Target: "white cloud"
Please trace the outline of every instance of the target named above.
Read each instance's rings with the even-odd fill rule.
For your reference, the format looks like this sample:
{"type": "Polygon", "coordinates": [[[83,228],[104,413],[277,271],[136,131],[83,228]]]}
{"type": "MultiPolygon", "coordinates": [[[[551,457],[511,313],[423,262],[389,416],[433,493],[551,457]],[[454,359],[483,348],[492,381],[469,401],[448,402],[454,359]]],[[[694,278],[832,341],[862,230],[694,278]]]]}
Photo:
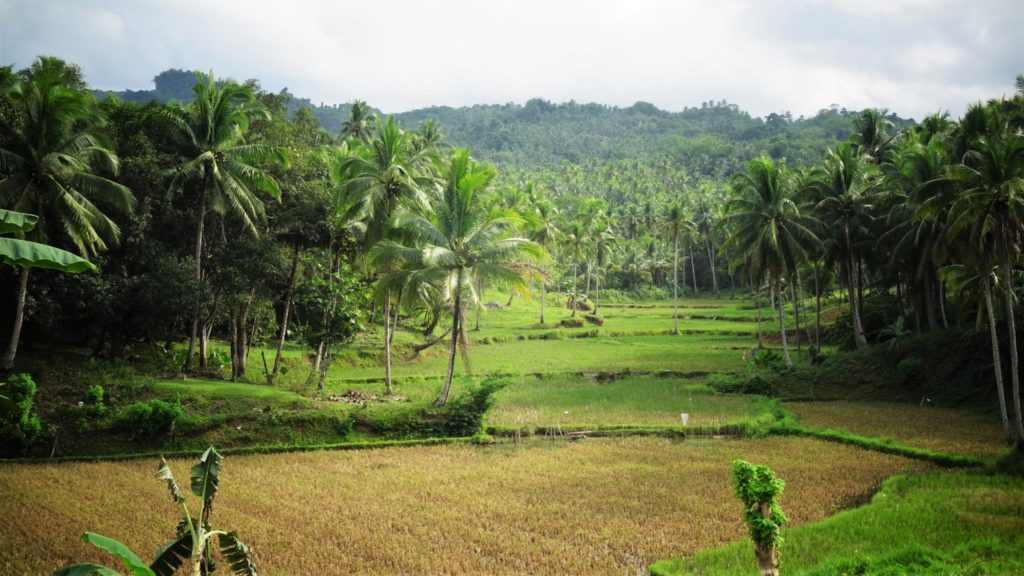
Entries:
{"type": "Polygon", "coordinates": [[[242,80],[255,76],[270,91],[285,87],[316,102],[336,103],[361,98],[390,113],[430,105],[520,102],[535,97],[626,106],[640,99],[671,110],[725,98],[758,115],[787,110],[807,116],[834,102],[849,108],[885,106],[904,115],[922,116],[944,106],[956,114],[970,101],[999,95],[1011,88],[1024,44],[1016,29],[1024,16],[1019,0],[993,0],[981,3],[964,0],[725,0],[521,0],[514,2],[459,0],[381,0],[371,3],[296,0],[292,2],[167,0],[136,2],[125,0],[0,0],[0,63],[28,64],[37,54],[53,54],[81,64],[90,83],[101,88],[149,88],[152,76],[167,68],[198,68],[242,80]]]}

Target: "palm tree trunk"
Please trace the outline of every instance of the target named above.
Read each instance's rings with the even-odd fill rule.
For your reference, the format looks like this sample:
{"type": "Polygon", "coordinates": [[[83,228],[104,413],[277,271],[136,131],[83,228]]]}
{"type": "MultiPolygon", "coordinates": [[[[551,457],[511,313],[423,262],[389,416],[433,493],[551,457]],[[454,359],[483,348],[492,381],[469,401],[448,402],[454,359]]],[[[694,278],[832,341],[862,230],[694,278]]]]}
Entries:
{"type": "Polygon", "coordinates": [[[1006,317],[1008,337],[1008,346],[1009,350],[1014,421],[1013,426],[1016,444],[1020,448],[1024,448],[1024,420],[1022,420],[1019,365],[1015,324],[1013,308],[1013,283],[1010,257],[1008,253],[1003,257],[1002,272],[1004,287],[1004,313],[1006,317]]]}
{"type": "Polygon", "coordinates": [[[385,294],[385,302],[383,308],[383,320],[385,356],[385,380],[386,390],[389,395],[392,393],[392,369],[391,346],[391,293],[389,288],[385,294]]]}
{"type": "Polygon", "coordinates": [[[594,309],[592,314],[596,316],[598,313],[600,302],[600,277],[601,271],[599,267],[594,274],[595,284],[595,304],[594,309]]]}
{"type": "Polygon", "coordinates": [[[444,406],[448,399],[453,378],[455,361],[457,353],[459,334],[462,329],[461,322],[461,276],[462,272],[460,269],[459,274],[460,278],[454,295],[453,318],[452,330],[450,347],[446,375],[443,389],[440,395],[435,402],[435,406],[444,406]]]}
{"type": "Polygon", "coordinates": [[[192,370],[194,358],[195,347],[201,312],[201,305],[202,257],[203,240],[207,191],[206,179],[205,177],[200,194],[194,252],[194,274],[196,285],[196,301],[193,319],[191,327],[189,344],[183,370],[188,371],[192,370]]]}
{"type": "Polygon", "coordinates": [[[855,343],[858,350],[866,350],[868,346],[860,315],[859,296],[860,291],[857,271],[850,241],[849,224],[845,222],[844,227],[848,264],[848,268],[849,284],[848,289],[854,333],[855,343]]]}
{"type": "Polygon", "coordinates": [[[800,315],[798,299],[798,276],[792,274],[790,278],[791,286],[791,290],[793,301],[793,307],[794,311],[796,332],[795,331],[796,345],[799,357],[801,349],[800,326],[800,315]]]}
{"type": "Polygon", "coordinates": [[[690,244],[690,253],[689,255],[691,266],[694,294],[695,298],[698,294],[698,290],[695,263],[692,244],[690,244]]]}
{"type": "Polygon", "coordinates": [[[711,244],[709,238],[705,235],[705,242],[707,250],[709,262],[709,266],[711,271],[713,283],[713,290],[716,298],[719,296],[719,287],[717,281],[714,256],[711,244]]]}
{"type": "Polygon", "coordinates": [[[785,324],[785,313],[783,301],[783,293],[781,287],[780,279],[777,277],[774,279],[775,289],[779,301],[778,306],[778,313],[780,328],[781,341],[784,359],[787,369],[793,370],[793,363],[788,350],[787,336],[785,324]]]}
{"type": "Polygon", "coordinates": [[[23,324],[29,274],[31,268],[23,267],[20,272],[19,277],[19,283],[14,322],[11,337],[3,359],[3,370],[11,370],[13,367],[20,339],[21,330],[23,324]]]}
{"type": "Polygon", "coordinates": [[[299,246],[297,243],[293,248],[292,260],[289,274],[289,278],[284,298],[285,304],[281,324],[279,331],[278,344],[274,363],[270,379],[270,384],[273,385],[273,380],[278,375],[282,358],[288,330],[290,313],[297,270],[299,251],[299,246]]]}
{"type": "Polygon", "coordinates": [[[544,313],[545,309],[546,291],[546,283],[543,277],[542,277],[540,282],[541,286],[540,314],[540,323],[542,326],[545,322],[544,313]]]}
{"type": "Polygon", "coordinates": [[[1006,402],[999,344],[989,278],[987,274],[982,279],[982,285],[985,307],[987,314],[992,348],[993,364],[999,406],[1005,437],[1008,443],[1013,443],[1014,437],[1009,420],[1006,402]]]}
{"type": "Polygon", "coordinates": [[[678,237],[675,237],[673,243],[673,269],[674,273],[673,280],[673,333],[678,336],[679,333],[678,318],[678,257],[679,253],[678,248],[678,237]]]}
{"type": "Polygon", "coordinates": [[[757,342],[758,348],[763,348],[764,342],[762,328],[762,300],[760,294],[760,279],[755,293],[755,297],[757,308],[757,342]]]}
{"type": "Polygon", "coordinates": [[[572,311],[570,316],[575,317],[578,305],[579,304],[578,299],[577,280],[578,282],[578,259],[574,259],[573,294],[571,304],[572,311]]]}
{"type": "Polygon", "coordinates": [[[820,339],[821,311],[821,292],[819,284],[819,273],[816,265],[815,267],[814,272],[816,303],[815,341],[815,353],[820,355],[820,348],[821,344],[820,339]]]}

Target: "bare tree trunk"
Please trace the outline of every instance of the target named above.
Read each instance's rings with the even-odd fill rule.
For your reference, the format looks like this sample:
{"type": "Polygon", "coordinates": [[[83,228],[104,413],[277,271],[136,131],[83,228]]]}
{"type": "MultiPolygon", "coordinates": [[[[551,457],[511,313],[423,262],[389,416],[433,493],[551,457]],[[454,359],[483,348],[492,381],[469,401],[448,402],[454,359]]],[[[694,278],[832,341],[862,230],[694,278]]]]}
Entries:
{"type": "Polygon", "coordinates": [[[679,335],[678,316],[678,258],[679,254],[678,245],[678,236],[675,236],[673,243],[673,269],[674,273],[673,280],[673,334],[679,335]]]}
{"type": "Polygon", "coordinates": [[[194,252],[194,275],[196,283],[196,301],[193,319],[191,327],[189,344],[184,365],[182,371],[191,371],[193,366],[195,347],[201,312],[201,299],[202,267],[202,251],[204,230],[205,210],[207,195],[206,179],[204,178],[202,189],[200,193],[194,252]]]}
{"type": "Polygon", "coordinates": [[[798,298],[798,280],[796,279],[796,275],[791,275],[790,279],[791,285],[791,290],[793,301],[793,307],[794,311],[796,332],[795,331],[796,341],[796,345],[799,357],[801,349],[800,328],[800,318],[798,298]]]}
{"type": "Polygon", "coordinates": [[[598,314],[600,302],[600,275],[601,271],[599,267],[594,274],[595,286],[595,304],[594,309],[592,314],[596,316],[598,314]]]}
{"type": "Polygon", "coordinates": [[[715,297],[719,297],[719,289],[715,267],[714,253],[709,238],[705,235],[705,242],[708,254],[709,262],[713,283],[713,289],[715,297]]]}
{"type": "Polygon", "coordinates": [[[384,340],[385,352],[385,380],[386,390],[389,395],[392,394],[392,366],[391,343],[391,293],[389,288],[385,295],[385,301],[383,309],[384,340]]]}
{"type": "Polygon", "coordinates": [[[573,294],[571,304],[572,311],[571,312],[570,317],[575,317],[577,311],[578,303],[579,305],[577,283],[578,279],[578,260],[574,260],[573,290],[573,294]]]}
{"type": "Polygon", "coordinates": [[[755,293],[755,297],[757,308],[757,340],[758,348],[763,348],[764,344],[762,325],[762,301],[760,293],[761,286],[759,280],[756,292],[755,293]]]}
{"type": "Polygon", "coordinates": [[[1005,436],[1008,443],[1012,443],[1015,438],[1009,421],[1004,386],[1000,352],[990,284],[987,273],[982,279],[982,284],[985,308],[987,313],[993,357],[993,366],[1001,417],[1005,436]]]}
{"type": "Polygon", "coordinates": [[[688,247],[690,247],[690,253],[689,258],[690,258],[692,278],[693,282],[694,294],[695,298],[698,294],[698,290],[696,272],[695,265],[695,261],[692,244],[688,247]]]}
{"type": "MultiPolygon", "coordinates": [[[[482,307],[478,306],[475,311],[475,326],[474,331],[481,331],[481,308],[482,307]]],[[[482,279],[477,279],[477,292],[479,296],[479,301],[482,302],[483,300],[484,287],[482,279]]],[[[511,296],[510,298],[509,304],[511,304],[511,296]]]]}
{"type": "Polygon", "coordinates": [[[814,278],[815,280],[816,308],[815,339],[815,352],[819,355],[821,346],[820,337],[821,313],[821,290],[819,284],[819,275],[817,267],[815,266],[814,278]]]}
{"type": "Polygon", "coordinates": [[[858,350],[866,350],[868,346],[860,315],[860,307],[859,297],[860,291],[857,271],[850,242],[849,224],[847,223],[844,228],[846,247],[848,254],[849,276],[850,284],[848,287],[849,296],[854,333],[855,343],[858,350]]]}
{"type": "Polygon", "coordinates": [[[783,354],[786,367],[791,371],[793,368],[793,363],[788,350],[787,336],[785,324],[785,314],[783,302],[783,295],[778,276],[774,279],[775,289],[779,299],[778,308],[778,316],[780,324],[780,331],[783,354]]]}
{"type": "MultiPolygon", "coordinates": [[[[442,392],[435,402],[435,406],[444,406],[448,399],[453,379],[455,360],[458,348],[458,342],[461,329],[462,331],[461,292],[460,288],[455,290],[453,309],[453,321],[451,333],[451,340],[447,368],[444,385],[442,392]]],[[[462,271],[460,269],[460,284],[456,285],[461,287],[461,275],[462,271]]]]}
{"type": "Polygon", "coordinates": [[[11,337],[4,355],[3,366],[3,370],[10,370],[13,368],[19,343],[24,317],[25,306],[27,295],[27,290],[30,268],[24,266],[19,273],[19,282],[15,314],[11,337]]]}
{"type": "Polygon", "coordinates": [[[1010,368],[1012,392],[1015,442],[1019,448],[1024,448],[1024,419],[1022,421],[1019,364],[1013,302],[1013,291],[1014,287],[1010,259],[1008,254],[1003,256],[1002,272],[1004,287],[1004,313],[1006,317],[1010,363],[1010,368]]]}
{"type": "Polygon", "coordinates": [[[546,290],[546,280],[542,277],[540,282],[541,286],[540,313],[540,324],[544,325],[545,321],[544,312],[545,312],[546,290]]]}
{"type": "Polygon", "coordinates": [[[299,255],[299,247],[297,243],[293,248],[292,260],[290,269],[288,282],[284,299],[285,305],[279,330],[278,343],[273,369],[271,373],[270,380],[271,385],[279,372],[288,330],[290,314],[291,309],[299,255]]]}

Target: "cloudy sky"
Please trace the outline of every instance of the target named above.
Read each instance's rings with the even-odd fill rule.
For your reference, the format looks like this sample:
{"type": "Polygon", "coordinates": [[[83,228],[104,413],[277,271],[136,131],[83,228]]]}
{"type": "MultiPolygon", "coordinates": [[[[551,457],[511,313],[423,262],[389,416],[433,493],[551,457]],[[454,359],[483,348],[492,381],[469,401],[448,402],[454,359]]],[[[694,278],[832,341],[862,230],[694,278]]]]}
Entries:
{"type": "Polygon", "coordinates": [[[92,87],[107,89],[151,89],[153,76],[167,68],[200,69],[240,80],[257,77],[265,89],[276,91],[286,86],[292,93],[329,104],[361,99],[389,113],[433,105],[522,102],[536,96],[557,102],[572,100],[626,106],[641,100],[672,111],[711,100],[727,100],[758,116],[785,111],[808,116],[834,103],[850,109],[886,107],[905,116],[919,117],[943,108],[957,118],[969,102],[1013,93],[1014,76],[1024,72],[1024,0],[505,0],[274,0],[0,0],[0,65],[27,66],[37,54],[55,55],[80,65],[92,87]]]}

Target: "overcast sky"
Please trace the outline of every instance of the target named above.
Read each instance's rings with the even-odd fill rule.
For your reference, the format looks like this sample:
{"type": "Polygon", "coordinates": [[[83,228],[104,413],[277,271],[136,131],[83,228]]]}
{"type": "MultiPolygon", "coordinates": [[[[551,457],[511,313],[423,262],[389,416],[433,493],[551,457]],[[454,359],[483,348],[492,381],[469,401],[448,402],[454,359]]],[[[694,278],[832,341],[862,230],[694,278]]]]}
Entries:
{"type": "Polygon", "coordinates": [[[255,78],[270,92],[286,87],[294,94],[329,104],[361,99],[388,113],[435,105],[522,102],[535,97],[626,106],[641,100],[672,111],[723,98],[756,115],[787,111],[809,116],[834,103],[850,109],[881,106],[915,119],[943,108],[958,118],[969,102],[1012,94],[1015,75],[1024,73],[1024,0],[362,0],[358,2],[315,0],[0,0],[0,65],[26,66],[39,54],[53,55],[81,65],[90,86],[103,89],[152,89],[152,77],[167,68],[202,69],[239,80],[255,78]]]}

